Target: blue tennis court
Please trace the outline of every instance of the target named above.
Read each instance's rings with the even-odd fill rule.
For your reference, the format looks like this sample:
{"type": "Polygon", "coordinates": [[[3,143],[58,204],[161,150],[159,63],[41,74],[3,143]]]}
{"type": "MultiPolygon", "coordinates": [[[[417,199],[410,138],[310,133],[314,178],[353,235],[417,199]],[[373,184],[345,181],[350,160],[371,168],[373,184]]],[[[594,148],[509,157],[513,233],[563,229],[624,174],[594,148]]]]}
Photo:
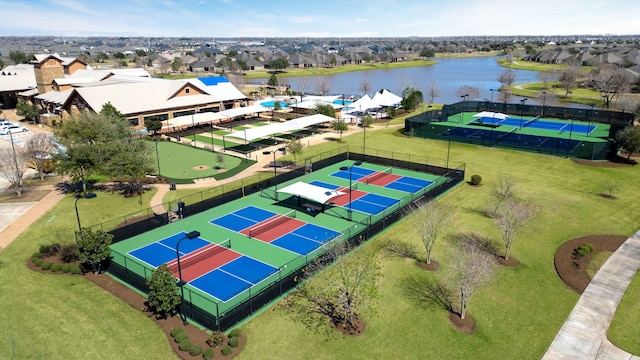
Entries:
{"type": "Polygon", "coordinates": [[[399,200],[380,195],[369,193],[351,202],[351,208],[359,211],[373,215],[376,215],[380,213],[399,202],[399,200]]]}
{"type": "Polygon", "coordinates": [[[277,268],[265,263],[246,256],[243,256],[228,263],[188,283],[190,285],[220,300],[226,302],[246,290],[253,285],[263,280],[278,271],[277,268]]]}
{"type": "MultiPolygon", "coordinates": [[[[130,255],[146,263],[156,267],[176,259],[176,246],[177,242],[186,237],[186,232],[181,232],[132,251],[129,252],[130,255]]],[[[199,237],[192,240],[181,243],[180,252],[180,256],[197,250],[212,243],[199,237]]]]}
{"type": "Polygon", "coordinates": [[[426,180],[405,176],[404,176],[399,179],[388,184],[385,187],[406,192],[414,193],[419,191],[427,187],[433,183],[432,181],[426,180]]]}
{"type": "Polygon", "coordinates": [[[209,221],[211,223],[231,230],[236,232],[240,232],[245,229],[255,225],[272,217],[277,215],[276,213],[252,206],[248,206],[234,212],[209,221]]]}
{"type": "Polygon", "coordinates": [[[483,118],[472,121],[472,123],[494,124],[517,127],[528,128],[553,131],[578,133],[587,135],[594,131],[597,127],[596,125],[572,124],[572,123],[553,121],[547,121],[543,119],[524,119],[512,118],[510,117],[503,120],[489,118],[483,117],[483,118]]]}
{"type": "Polygon", "coordinates": [[[269,243],[289,251],[302,255],[306,255],[333,239],[339,236],[340,233],[324,227],[308,223],[304,225],[270,242],[269,243]]]}
{"type": "Polygon", "coordinates": [[[370,175],[376,172],[376,171],[358,167],[352,166],[351,171],[347,170],[340,170],[330,175],[337,177],[349,180],[357,181],[357,180],[370,175]]]}

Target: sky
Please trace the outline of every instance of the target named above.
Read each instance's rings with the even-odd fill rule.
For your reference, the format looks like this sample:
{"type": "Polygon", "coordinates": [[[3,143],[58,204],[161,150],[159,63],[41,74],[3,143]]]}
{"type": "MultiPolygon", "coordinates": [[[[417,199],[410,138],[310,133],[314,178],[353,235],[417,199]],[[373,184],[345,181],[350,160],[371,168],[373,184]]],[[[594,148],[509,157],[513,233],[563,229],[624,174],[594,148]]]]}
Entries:
{"type": "Polygon", "coordinates": [[[222,38],[245,37],[255,38],[282,37],[403,37],[416,36],[425,37],[501,35],[633,35],[640,34],[640,2],[611,0],[367,0],[130,0],[0,0],[0,36],[117,36],[222,38]]]}

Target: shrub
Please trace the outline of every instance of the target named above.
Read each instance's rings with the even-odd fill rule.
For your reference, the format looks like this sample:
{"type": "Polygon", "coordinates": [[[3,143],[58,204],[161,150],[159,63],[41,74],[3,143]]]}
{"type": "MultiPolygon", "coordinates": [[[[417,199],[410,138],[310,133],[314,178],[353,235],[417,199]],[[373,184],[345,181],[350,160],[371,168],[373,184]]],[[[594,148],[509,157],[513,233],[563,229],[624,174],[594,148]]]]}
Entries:
{"type": "Polygon", "coordinates": [[[45,245],[40,245],[39,251],[41,255],[45,257],[52,256],[56,254],[60,251],[61,247],[62,246],[58,243],[51,243],[53,244],[45,245]]]}
{"type": "Polygon", "coordinates": [[[193,356],[197,356],[202,354],[203,352],[203,351],[202,347],[198,345],[194,345],[190,350],[190,354],[193,356]]]}
{"type": "Polygon", "coordinates": [[[53,272],[57,272],[61,271],[62,265],[60,264],[53,264],[50,269],[53,272]]]}
{"type": "Polygon", "coordinates": [[[35,261],[34,259],[34,263],[37,267],[41,267],[44,261],[41,259],[36,259],[35,261]]]}
{"type": "Polygon", "coordinates": [[[71,269],[71,273],[77,275],[82,273],[82,270],[80,266],[78,265],[72,265],[71,269]]]}
{"type": "Polygon", "coordinates": [[[228,345],[234,348],[238,346],[239,342],[238,337],[231,337],[228,342],[228,345]]]}
{"type": "Polygon", "coordinates": [[[240,334],[241,333],[239,329],[235,328],[236,329],[232,329],[229,334],[229,337],[238,337],[240,334]]]}
{"type": "Polygon", "coordinates": [[[575,250],[575,253],[578,257],[582,257],[581,258],[587,255],[588,253],[585,249],[581,248],[579,248],[575,250]]]}
{"type": "Polygon", "coordinates": [[[584,243],[586,244],[581,245],[589,249],[589,253],[590,252],[594,251],[595,248],[593,244],[589,243],[584,243]]]}
{"type": "Polygon", "coordinates": [[[206,349],[203,354],[203,358],[207,360],[213,359],[215,355],[215,353],[213,349],[206,349]]]}
{"type": "Polygon", "coordinates": [[[170,331],[171,336],[175,338],[175,336],[179,333],[184,332],[184,329],[181,327],[177,326],[177,327],[172,328],[171,333],[170,331]]]}
{"type": "Polygon", "coordinates": [[[61,252],[61,258],[64,263],[70,263],[79,260],[79,252],[77,244],[73,243],[75,244],[69,244],[62,247],[61,252]]]}
{"type": "Polygon", "coordinates": [[[396,111],[396,115],[401,115],[405,113],[407,111],[403,108],[398,108],[396,111]]]}
{"type": "Polygon", "coordinates": [[[41,253],[39,252],[34,252],[31,257],[31,258],[34,262],[36,258],[37,259],[41,258],[41,253]]]}
{"type": "Polygon", "coordinates": [[[479,175],[475,174],[471,176],[471,184],[474,185],[479,185],[481,183],[482,179],[483,178],[479,175]]]}
{"type": "Polygon", "coordinates": [[[72,267],[72,265],[70,264],[64,264],[61,269],[63,273],[69,273],[71,271],[72,267]]]}
{"type": "Polygon", "coordinates": [[[232,352],[232,348],[229,346],[224,346],[221,351],[222,355],[226,356],[231,354],[232,352]]]}
{"type": "Polygon", "coordinates": [[[190,340],[186,339],[179,343],[179,346],[180,350],[185,351],[190,351],[193,347],[194,346],[192,342],[190,340]]]}
{"type": "Polygon", "coordinates": [[[188,339],[188,334],[185,332],[183,331],[178,333],[174,336],[174,340],[178,343],[180,343],[185,340],[188,339]]]}
{"type": "Polygon", "coordinates": [[[222,346],[225,340],[225,337],[223,333],[219,331],[213,331],[211,334],[210,333],[206,342],[209,346],[213,348],[222,346]]]}
{"type": "Polygon", "coordinates": [[[41,266],[41,269],[46,270],[50,270],[53,264],[52,262],[43,262],[41,266]]]}

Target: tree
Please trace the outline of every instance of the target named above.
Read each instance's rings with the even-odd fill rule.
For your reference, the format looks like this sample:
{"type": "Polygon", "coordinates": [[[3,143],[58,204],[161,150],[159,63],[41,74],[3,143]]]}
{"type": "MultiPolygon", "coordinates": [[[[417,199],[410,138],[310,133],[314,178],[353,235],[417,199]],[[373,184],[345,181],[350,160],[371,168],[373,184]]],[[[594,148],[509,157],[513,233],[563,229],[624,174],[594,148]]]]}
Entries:
{"type": "Polygon", "coordinates": [[[464,319],[466,315],[466,310],[471,299],[475,292],[488,281],[493,273],[495,266],[495,262],[492,256],[475,245],[470,243],[462,243],[452,257],[454,260],[453,269],[453,273],[449,279],[449,287],[455,291],[458,295],[459,307],[459,314],[461,319],[464,319]]]}
{"type": "Polygon", "coordinates": [[[117,53],[114,53],[113,57],[116,59],[121,60],[126,58],[126,55],[124,53],[120,52],[115,52],[117,53]]]}
{"type": "Polygon", "coordinates": [[[351,249],[347,243],[335,243],[329,247],[325,253],[306,266],[304,272],[305,281],[295,294],[294,306],[304,323],[310,327],[320,327],[325,325],[328,320],[336,327],[348,332],[353,332],[359,329],[357,321],[368,311],[372,313],[378,293],[379,280],[382,275],[376,254],[372,251],[367,251],[361,248],[351,254],[347,254],[351,249]],[[325,270],[322,277],[312,279],[320,270],[325,270]],[[327,264],[333,264],[330,268],[327,264]]]}
{"type": "Polygon", "coordinates": [[[100,114],[110,119],[118,121],[119,120],[126,120],[126,117],[109,102],[108,102],[104,104],[103,105],[101,109],[100,114]]]}
{"type": "Polygon", "coordinates": [[[293,139],[292,139],[287,142],[286,148],[289,153],[293,154],[294,158],[294,161],[297,161],[297,155],[301,155],[303,147],[299,140],[293,139]]]}
{"type": "Polygon", "coordinates": [[[363,127],[369,127],[373,122],[373,118],[369,115],[367,115],[362,118],[361,117],[361,122],[363,127]]]}
{"type": "Polygon", "coordinates": [[[436,85],[434,81],[431,81],[428,88],[427,93],[428,105],[429,105],[433,104],[436,97],[440,96],[440,90],[436,85]]]}
{"type": "Polygon", "coordinates": [[[52,172],[52,163],[51,161],[52,155],[58,151],[57,145],[53,137],[41,134],[35,134],[26,140],[24,151],[26,161],[30,163],[38,173],[39,179],[43,182],[45,173],[52,172]]]}
{"type": "Polygon", "coordinates": [[[477,99],[480,95],[480,89],[476,86],[464,85],[456,90],[456,96],[461,97],[467,95],[471,101],[472,100],[477,99]]]}
{"type": "Polygon", "coordinates": [[[13,143],[11,143],[11,147],[4,147],[0,148],[0,176],[8,181],[11,186],[11,189],[19,198],[22,194],[23,190],[23,179],[25,171],[25,157],[21,148],[13,143]]]}
{"type": "Polygon", "coordinates": [[[531,215],[531,208],[526,204],[516,201],[512,198],[509,198],[504,204],[501,210],[500,215],[497,219],[498,226],[500,230],[505,247],[504,259],[508,260],[510,255],[510,251],[518,233],[526,223],[531,215]]]}
{"type": "Polygon", "coordinates": [[[418,214],[418,218],[416,222],[416,229],[418,233],[426,251],[426,257],[425,261],[427,264],[431,264],[431,256],[433,248],[441,232],[453,219],[450,207],[444,204],[434,202],[422,209],[418,214]]]}
{"type": "Polygon", "coordinates": [[[632,81],[627,75],[626,70],[617,68],[615,65],[609,64],[601,64],[590,72],[589,77],[589,83],[595,90],[600,92],[605,102],[606,107],[610,107],[612,100],[621,93],[628,92],[632,81]]]}
{"type": "Polygon", "coordinates": [[[83,228],[78,235],[78,248],[80,261],[85,264],[90,265],[95,274],[100,274],[102,263],[109,258],[111,251],[110,245],[114,236],[101,230],[94,231],[90,228],[83,228]]]}
{"type": "Polygon", "coordinates": [[[341,119],[336,119],[338,120],[332,122],[331,125],[331,129],[334,131],[339,133],[340,137],[340,141],[341,141],[343,132],[348,130],[348,125],[341,119]]]}
{"type": "Polygon", "coordinates": [[[289,64],[287,59],[283,57],[278,57],[278,58],[271,60],[268,65],[269,67],[270,68],[277,72],[287,68],[289,64]]]}
{"type": "Polygon", "coordinates": [[[29,102],[19,98],[16,107],[16,114],[23,117],[28,120],[35,121],[38,117],[38,111],[36,106],[29,102]]]}
{"type": "Polygon", "coordinates": [[[136,51],[136,55],[139,57],[143,57],[147,56],[147,54],[145,50],[141,49],[137,49],[136,51]]]}
{"type": "Polygon", "coordinates": [[[314,114],[320,114],[334,118],[336,117],[336,113],[335,110],[332,105],[326,103],[324,104],[317,104],[313,110],[314,114]]]}
{"type": "Polygon", "coordinates": [[[616,140],[621,147],[628,153],[627,159],[630,159],[631,155],[636,152],[640,151],[640,127],[636,126],[628,126],[623,129],[618,131],[615,136],[616,140]]]}
{"type": "Polygon", "coordinates": [[[316,91],[322,94],[323,96],[327,94],[331,89],[329,80],[325,77],[321,77],[316,84],[316,91]]]}
{"type": "Polygon", "coordinates": [[[171,68],[173,72],[177,72],[182,67],[183,63],[180,57],[174,57],[174,59],[171,64],[171,68]]]}
{"type": "Polygon", "coordinates": [[[149,309],[153,311],[156,314],[160,314],[163,319],[167,318],[168,314],[172,314],[181,303],[181,299],[177,291],[176,280],[173,275],[173,273],[167,264],[162,264],[151,272],[151,276],[145,280],[148,287],[148,294],[147,298],[149,309]]]}
{"type": "Polygon", "coordinates": [[[230,50],[229,51],[227,55],[229,57],[234,57],[239,54],[238,50],[232,49],[230,50]]]}
{"type": "Polygon", "coordinates": [[[575,84],[581,73],[581,68],[574,65],[572,65],[559,71],[558,80],[560,82],[561,86],[565,91],[565,97],[568,97],[571,89],[575,87],[575,84]]]}
{"type": "Polygon", "coordinates": [[[16,64],[25,64],[29,62],[29,58],[26,53],[23,52],[19,50],[11,50],[9,54],[9,58],[16,64]]]}
{"type": "Polygon", "coordinates": [[[367,79],[363,79],[360,84],[359,88],[362,93],[367,94],[371,91],[372,87],[371,83],[367,79]]]}
{"type": "Polygon", "coordinates": [[[498,80],[501,84],[501,87],[508,87],[512,85],[516,80],[516,76],[514,71],[510,69],[507,69],[502,72],[498,78],[498,80]]]}
{"type": "Polygon", "coordinates": [[[403,98],[401,101],[401,104],[405,109],[410,110],[417,108],[423,101],[423,96],[422,92],[417,89],[417,87],[409,86],[404,89],[402,94],[403,98]]]}
{"type": "Polygon", "coordinates": [[[487,212],[488,216],[495,217],[500,215],[500,208],[504,202],[510,199],[514,196],[514,190],[515,184],[510,177],[504,176],[500,176],[496,185],[492,190],[490,197],[490,201],[492,209],[487,212]]]}
{"type": "Polygon", "coordinates": [[[278,80],[275,74],[271,74],[271,75],[267,83],[267,85],[271,86],[276,87],[279,85],[278,80]]]}
{"type": "Polygon", "coordinates": [[[144,125],[146,129],[154,134],[156,134],[162,127],[162,121],[160,120],[147,119],[145,120],[144,121],[144,125]]]}
{"type": "Polygon", "coordinates": [[[96,60],[99,62],[103,62],[109,59],[109,55],[105,52],[101,52],[97,55],[96,56],[96,60]]]}
{"type": "Polygon", "coordinates": [[[558,76],[557,72],[553,71],[540,71],[542,72],[538,72],[537,76],[540,81],[542,84],[542,89],[548,89],[550,83],[554,81],[555,81],[558,76]]]}
{"type": "Polygon", "coordinates": [[[431,57],[432,59],[435,55],[435,51],[429,48],[424,48],[420,51],[419,56],[427,59],[428,61],[431,57]]]}

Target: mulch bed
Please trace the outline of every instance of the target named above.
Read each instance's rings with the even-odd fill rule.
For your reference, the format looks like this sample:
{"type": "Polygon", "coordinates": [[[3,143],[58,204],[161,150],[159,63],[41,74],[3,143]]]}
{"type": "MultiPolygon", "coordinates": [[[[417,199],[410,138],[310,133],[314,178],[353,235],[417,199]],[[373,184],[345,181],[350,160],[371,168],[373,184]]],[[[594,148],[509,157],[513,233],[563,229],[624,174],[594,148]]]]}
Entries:
{"type": "Polygon", "coordinates": [[[564,283],[570,288],[580,294],[582,294],[591,280],[586,272],[587,265],[594,254],[600,251],[607,251],[614,252],[623,243],[627,240],[627,237],[614,235],[589,235],[572,239],[561,245],[556,252],[554,258],[554,263],[556,271],[564,283]],[[577,264],[574,258],[574,250],[585,243],[589,243],[594,246],[594,250],[581,259],[577,264]]]}
{"type": "MultiPolygon", "coordinates": [[[[206,342],[208,338],[208,333],[192,325],[183,326],[182,319],[178,316],[172,316],[165,319],[161,319],[148,310],[146,304],[146,299],[136,292],[125,286],[108,275],[104,274],[96,275],[90,272],[83,275],[74,275],[61,273],[57,273],[54,275],[71,276],[83,276],[83,277],[127,303],[132,307],[144,313],[151,319],[161,328],[167,338],[169,344],[178,358],[187,360],[196,359],[202,360],[202,355],[192,356],[187,352],[181,351],[178,346],[180,345],[174,341],[170,333],[174,327],[182,327],[194,345],[199,345],[205,350],[209,348],[206,342]]],[[[232,349],[232,353],[226,357],[221,354],[221,348],[214,349],[216,353],[214,359],[232,359],[241,352],[245,345],[247,340],[245,334],[239,336],[239,343],[238,347],[232,349]]],[[[30,260],[27,260],[27,267],[34,271],[45,273],[54,274],[49,271],[43,270],[38,267],[30,260]]],[[[56,263],[62,263],[57,256],[45,259],[56,263]]]]}
{"type": "Polygon", "coordinates": [[[607,161],[594,161],[579,159],[571,159],[576,163],[581,165],[599,167],[628,167],[637,165],[640,160],[640,154],[636,153],[632,154],[630,158],[627,160],[628,154],[623,152],[619,155],[614,158],[607,161]]]}

